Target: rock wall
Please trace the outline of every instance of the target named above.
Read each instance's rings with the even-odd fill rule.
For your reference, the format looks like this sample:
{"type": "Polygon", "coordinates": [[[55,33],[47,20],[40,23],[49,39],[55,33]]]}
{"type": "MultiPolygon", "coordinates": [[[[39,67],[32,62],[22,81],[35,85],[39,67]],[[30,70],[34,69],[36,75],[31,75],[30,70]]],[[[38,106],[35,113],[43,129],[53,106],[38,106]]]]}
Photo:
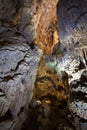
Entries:
{"type": "Polygon", "coordinates": [[[69,1],[70,0],[64,0],[62,1],[60,0],[58,4],[58,8],[57,12],[58,16],[59,36],[61,46],[61,50],[63,54],[63,57],[59,60],[58,58],[57,65],[57,70],[61,70],[67,72],[68,76],[69,88],[69,97],[68,99],[69,103],[69,107],[72,114],[74,118],[75,122],[75,126],[77,130],[83,130],[87,129],[87,104],[86,106],[87,100],[87,78],[87,12],[87,4],[86,0],[81,0],[77,1],[73,0],[69,1]]]}
{"type": "Polygon", "coordinates": [[[0,16],[1,22],[8,23],[9,23],[13,26],[16,26],[19,31],[21,31],[22,34],[26,40],[27,43],[30,44],[32,43],[33,45],[33,41],[46,53],[50,54],[52,53],[52,49],[55,43],[56,44],[58,42],[57,27],[57,26],[56,8],[58,0],[51,1],[49,0],[30,0],[21,0],[23,1],[15,0],[14,2],[7,0],[2,3],[1,1],[0,7],[1,5],[0,12],[1,12],[0,16]]]}
{"type": "Polygon", "coordinates": [[[20,36],[21,37],[13,37],[15,38],[9,37],[12,38],[8,41],[1,41],[2,45],[0,47],[0,130],[13,130],[13,129],[17,130],[17,129],[19,130],[23,122],[26,118],[28,107],[29,104],[32,98],[34,82],[35,82],[36,75],[38,64],[40,57],[40,53],[38,49],[39,48],[34,48],[34,50],[31,50],[29,46],[26,43],[24,39],[20,36]]]}
{"type": "Polygon", "coordinates": [[[49,0],[42,0],[40,3],[39,8],[38,6],[39,19],[37,29],[37,35],[38,37],[36,39],[36,43],[38,43],[38,45],[42,50],[43,48],[44,53],[51,54],[52,52],[53,46],[58,42],[57,27],[57,21],[56,12],[56,8],[58,0],[51,1],[49,0]]]}
{"type": "Polygon", "coordinates": [[[59,76],[60,74],[60,79],[64,84],[67,91],[67,100],[69,109],[71,113],[71,115],[69,115],[69,119],[72,124],[74,129],[79,130],[86,130],[87,128],[87,4],[86,0],[81,0],[77,1],[73,0],[59,0],[59,2],[57,6],[57,13],[58,25],[59,43],[54,46],[53,52],[54,56],[51,56],[47,58],[48,66],[55,69],[58,74],[59,76]]]}
{"type": "MultiPolygon", "coordinates": [[[[33,88],[36,77],[36,73],[37,71],[38,65],[42,52],[37,46],[33,45],[34,46],[29,45],[33,39],[33,35],[31,32],[31,30],[29,30],[31,35],[28,36],[30,43],[28,44],[27,45],[28,41],[26,35],[25,37],[25,32],[21,30],[21,26],[23,26],[23,16],[22,10],[24,5],[23,1],[16,0],[14,1],[8,0],[4,1],[0,0],[0,130],[20,130],[23,123],[26,118],[27,114],[28,107],[32,97],[33,92],[33,88]],[[21,14],[22,12],[22,16],[21,14]]],[[[29,19],[28,17],[27,15],[27,19],[29,19]]],[[[26,23],[26,18],[25,21],[26,23]]]]}
{"type": "Polygon", "coordinates": [[[23,33],[24,36],[29,44],[34,41],[35,41],[36,44],[42,49],[43,49],[44,53],[52,54],[50,53],[52,53],[52,49],[55,43],[56,44],[58,41],[57,29],[57,25],[56,8],[58,0],[51,1],[49,0],[40,0],[42,1],[36,0],[32,0],[32,2],[28,0],[25,0],[24,3],[24,5],[22,11],[22,20],[21,18],[20,28],[23,33]],[[29,35],[30,37],[28,37],[29,35]],[[31,37],[31,39],[29,38],[31,37]]]}
{"type": "Polygon", "coordinates": [[[34,43],[36,43],[39,47],[43,49],[44,52],[49,54],[52,53],[52,49],[54,45],[58,42],[57,29],[57,25],[56,20],[57,22],[56,13],[56,7],[58,0],[51,1],[49,0],[18,0],[11,1],[13,0],[0,0],[0,107],[0,130],[19,130],[26,117],[26,114],[29,103],[32,97],[33,88],[35,79],[36,79],[36,74],[39,60],[42,53],[34,43]]]}
{"type": "Polygon", "coordinates": [[[49,0],[23,0],[21,1],[17,0],[11,1],[13,0],[0,0],[0,130],[19,130],[26,117],[26,114],[28,106],[32,97],[33,88],[37,70],[39,59],[40,61],[41,52],[35,44],[36,43],[39,47],[43,49],[44,53],[51,54],[53,48],[53,53],[57,54],[49,60],[54,62],[53,64],[49,64],[55,69],[60,76],[60,78],[65,86],[65,93],[67,93],[69,108],[72,114],[74,119],[74,123],[77,130],[83,130],[87,129],[87,123],[86,125],[87,117],[87,107],[86,103],[87,97],[87,89],[86,91],[87,83],[87,42],[86,44],[87,38],[86,39],[87,32],[86,28],[87,24],[87,7],[86,0],[81,0],[77,1],[73,0],[69,1],[70,0],[60,0],[58,6],[57,5],[58,0],[51,1],[49,0]],[[57,45],[58,40],[57,29],[57,24],[58,26],[59,38],[59,42],[57,45]],[[56,19],[56,5],[57,7],[57,17],[56,19]],[[57,23],[58,18],[58,25],[57,23]]]}

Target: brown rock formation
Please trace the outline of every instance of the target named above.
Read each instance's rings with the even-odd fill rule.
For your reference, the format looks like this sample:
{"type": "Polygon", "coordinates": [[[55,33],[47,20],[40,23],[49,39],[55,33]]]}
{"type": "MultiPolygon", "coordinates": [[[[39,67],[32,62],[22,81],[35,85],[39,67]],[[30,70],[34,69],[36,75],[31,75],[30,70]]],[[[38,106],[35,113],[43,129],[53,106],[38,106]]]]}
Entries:
{"type": "Polygon", "coordinates": [[[22,17],[20,25],[20,28],[23,33],[24,36],[29,44],[34,41],[35,41],[38,46],[42,49],[43,49],[44,52],[49,54],[52,53],[52,49],[55,43],[56,44],[58,42],[57,27],[56,9],[56,8],[58,0],[51,1],[49,0],[43,0],[39,1],[37,0],[33,0],[32,2],[28,0],[25,0],[24,3],[24,5],[22,11],[22,17]],[[31,39],[29,37],[30,35],[31,39]]]}
{"type": "Polygon", "coordinates": [[[37,28],[37,36],[38,36],[36,40],[37,44],[38,42],[39,47],[43,49],[44,52],[50,54],[52,53],[52,49],[55,43],[56,44],[58,42],[57,27],[57,21],[56,12],[56,8],[58,0],[51,1],[49,0],[42,0],[41,4],[40,2],[39,11],[39,16],[40,14],[37,28]]]}

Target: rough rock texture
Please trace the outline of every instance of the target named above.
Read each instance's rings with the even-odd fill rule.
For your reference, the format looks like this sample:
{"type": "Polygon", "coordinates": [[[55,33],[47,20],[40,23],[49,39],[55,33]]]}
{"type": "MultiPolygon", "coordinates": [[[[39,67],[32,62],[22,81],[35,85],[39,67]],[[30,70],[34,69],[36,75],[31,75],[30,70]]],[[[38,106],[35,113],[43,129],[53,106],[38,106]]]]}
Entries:
{"type": "MultiPolygon", "coordinates": [[[[35,46],[33,46],[33,48],[27,44],[27,39],[24,34],[25,33],[20,30],[20,23],[22,22],[21,15],[21,9],[23,5],[22,1],[17,0],[13,1],[9,0],[3,1],[0,0],[0,130],[19,130],[27,115],[27,111],[30,101],[32,97],[34,83],[35,81],[38,64],[42,51],[35,46]]],[[[33,36],[32,35],[34,34],[28,36],[31,40],[33,36]]]]}
{"type": "Polygon", "coordinates": [[[71,93],[70,98],[70,102],[71,102],[70,106],[70,110],[71,110],[82,118],[87,119],[87,98],[86,100],[87,96],[87,71],[84,71],[81,76],[79,80],[75,80],[71,82],[70,87],[71,85],[70,95],[71,93]]]}
{"type": "Polygon", "coordinates": [[[51,1],[49,0],[18,0],[13,0],[15,1],[9,0],[0,0],[0,130],[11,130],[16,129],[14,130],[20,129],[21,125],[25,119],[26,115],[25,111],[27,109],[32,96],[32,92],[36,75],[37,68],[41,53],[37,47],[33,45],[35,41],[45,52],[51,53],[52,48],[54,44],[58,41],[56,22],[56,7],[58,0],[51,1]]]}
{"type": "Polygon", "coordinates": [[[39,63],[37,74],[37,76],[34,89],[33,96],[33,97],[29,106],[28,117],[23,126],[22,130],[41,130],[74,130],[73,127],[70,122],[68,118],[69,111],[67,107],[66,97],[67,99],[66,91],[65,87],[62,82],[60,82],[59,78],[55,70],[46,66],[45,55],[43,55],[39,63]]]}
{"type": "MultiPolygon", "coordinates": [[[[27,113],[25,113],[32,96],[32,91],[36,75],[37,67],[40,58],[41,52],[39,52],[38,48],[34,46],[34,41],[43,49],[45,53],[51,53],[53,47],[58,41],[57,33],[56,16],[56,5],[58,0],[51,1],[49,0],[20,0],[22,1],[17,0],[11,1],[13,0],[0,0],[0,130],[10,130],[8,129],[15,130],[20,129],[21,125],[25,119],[27,113]]],[[[55,69],[60,76],[60,80],[62,80],[66,88],[63,92],[64,94],[67,93],[69,107],[74,119],[74,124],[77,130],[83,130],[87,129],[87,107],[86,103],[87,99],[87,88],[86,90],[87,84],[87,42],[86,44],[87,38],[86,39],[87,31],[87,4],[86,0],[81,0],[77,1],[73,0],[60,0],[58,6],[58,10],[57,15],[58,13],[59,39],[59,44],[55,45],[53,52],[57,51],[57,55],[56,58],[51,57],[54,63],[48,65],[55,69]]],[[[48,112],[48,116],[50,111],[49,106],[47,106],[48,112]]],[[[54,84],[52,80],[49,81],[54,84]]],[[[46,109],[43,104],[42,107],[46,109]]],[[[45,77],[49,80],[49,78],[45,77]]],[[[61,129],[61,127],[57,129],[61,129]]]]}
{"type": "MultiPolygon", "coordinates": [[[[62,1],[60,0],[58,6],[58,10],[57,14],[58,14],[59,37],[61,45],[60,44],[62,55],[63,53],[63,57],[57,60],[56,67],[58,71],[62,71],[60,70],[67,72],[69,80],[69,107],[72,113],[76,115],[80,118],[76,119],[78,120],[79,129],[76,125],[76,127],[78,130],[82,129],[83,130],[87,129],[87,121],[86,123],[87,117],[87,77],[87,1],[85,0],[82,1],[82,0],[77,1],[73,0],[64,0],[62,1]],[[80,120],[85,118],[85,122],[80,120]],[[79,125],[79,121],[81,121],[79,125]]],[[[76,118],[75,116],[74,119],[76,118]]]]}
{"type": "Polygon", "coordinates": [[[23,33],[24,36],[29,44],[34,40],[38,46],[42,49],[43,49],[44,52],[49,54],[52,53],[52,49],[55,43],[56,44],[58,41],[57,29],[57,25],[56,8],[58,0],[51,1],[49,0],[40,0],[42,1],[36,0],[32,0],[32,2],[29,0],[25,0],[24,3],[24,5],[22,11],[22,17],[20,25],[20,28],[23,33]],[[28,37],[29,35],[30,37],[28,37]],[[31,37],[31,39],[29,38],[31,37]]]}
{"type": "Polygon", "coordinates": [[[11,0],[7,0],[2,2],[0,2],[0,18],[1,23],[7,23],[7,22],[14,26],[16,26],[19,31],[21,31],[22,34],[26,40],[27,43],[29,44],[33,43],[34,40],[42,50],[43,49],[44,52],[49,54],[52,53],[52,49],[55,43],[56,44],[58,42],[57,27],[57,26],[56,8],[58,0],[51,1],[49,0],[30,0],[20,0],[22,1],[16,0],[13,3],[11,0]]]}
{"type": "MultiPolygon", "coordinates": [[[[11,35],[10,37],[10,29],[15,32],[15,30],[11,28],[6,26],[6,31],[9,37],[6,38],[5,34],[4,33],[5,39],[3,36],[0,40],[0,118],[1,116],[0,130],[16,129],[18,128],[15,128],[17,124],[16,123],[21,124],[19,123],[18,122],[19,119],[20,121],[25,119],[25,114],[23,113],[28,107],[30,101],[32,97],[33,88],[35,79],[36,77],[36,73],[41,53],[36,46],[32,51],[31,49],[26,43],[25,39],[20,35],[16,37],[14,32],[12,37],[11,35]],[[3,116],[9,111],[12,117],[12,120],[4,120],[4,124],[3,121],[3,116]],[[21,115],[22,114],[24,115],[21,115]]],[[[4,26],[3,28],[5,29],[4,26]]]]}
{"type": "Polygon", "coordinates": [[[72,119],[70,119],[72,123],[75,127],[75,129],[80,130],[86,130],[87,128],[87,1],[85,0],[82,1],[82,0],[77,1],[73,0],[60,0],[57,7],[58,24],[59,44],[56,44],[53,50],[53,54],[55,54],[57,55],[50,58],[47,58],[48,62],[48,66],[55,69],[60,76],[60,78],[68,89],[67,93],[68,99],[68,103],[70,111],[71,111],[72,119]],[[60,51],[59,49],[60,47],[60,51]],[[66,85],[65,83],[66,81],[66,85]]]}
{"type": "Polygon", "coordinates": [[[19,28],[23,34],[28,44],[30,44],[35,40],[36,36],[36,29],[38,24],[39,18],[37,8],[37,7],[39,3],[35,0],[30,1],[32,0],[24,0],[24,3],[22,9],[22,14],[21,21],[19,27],[19,28]]]}
{"type": "Polygon", "coordinates": [[[38,13],[39,17],[37,29],[37,34],[38,38],[37,36],[36,41],[38,43],[39,47],[43,49],[44,53],[51,54],[52,52],[53,47],[58,41],[57,28],[57,24],[56,9],[58,8],[56,8],[58,0],[41,0],[40,4],[38,8],[38,13]]]}

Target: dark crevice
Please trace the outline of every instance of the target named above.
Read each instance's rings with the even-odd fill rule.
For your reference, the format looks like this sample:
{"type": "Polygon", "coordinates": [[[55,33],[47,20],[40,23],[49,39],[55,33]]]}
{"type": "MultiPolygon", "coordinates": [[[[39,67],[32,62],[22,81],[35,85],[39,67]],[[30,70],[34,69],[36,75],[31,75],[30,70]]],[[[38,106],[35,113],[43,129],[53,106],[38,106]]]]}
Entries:
{"type": "Polygon", "coordinates": [[[80,122],[85,123],[87,123],[87,119],[80,119],[80,122]]]}
{"type": "Polygon", "coordinates": [[[2,122],[6,120],[13,119],[13,117],[9,109],[5,114],[4,116],[0,117],[0,122],[2,122]]]}
{"type": "Polygon", "coordinates": [[[22,74],[18,73],[14,75],[8,75],[3,78],[0,77],[2,79],[2,83],[4,80],[4,82],[8,82],[8,81],[13,79],[15,77],[22,74]]]}
{"type": "Polygon", "coordinates": [[[30,43],[27,41],[26,41],[29,46],[30,46],[30,47],[32,51],[35,47],[35,43],[34,42],[30,43]]]}
{"type": "Polygon", "coordinates": [[[82,50],[83,52],[83,56],[86,64],[85,67],[87,64],[86,55],[84,49],[82,50]]]}
{"type": "Polygon", "coordinates": [[[1,91],[0,96],[1,97],[5,97],[6,95],[0,87],[0,93],[1,91]]]}
{"type": "Polygon", "coordinates": [[[51,77],[44,76],[42,77],[37,77],[37,80],[36,78],[37,82],[44,82],[44,80],[48,80],[52,83],[55,88],[57,87],[55,83],[51,78],[51,77]]]}
{"type": "Polygon", "coordinates": [[[2,81],[2,82],[5,81],[6,82],[12,79],[12,76],[10,75],[6,76],[5,76],[2,81]]]}
{"type": "Polygon", "coordinates": [[[80,59],[79,71],[80,70],[81,70],[85,68],[85,66],[82,60],[80,59]]]}
{"type": "Polygon", "coordinates": [[[20,112],[19,111],[18,116],[24,111],[24,107],[21,107],[20,112]]]}
{"type": "Polygon", "coordinates": [[[72,101],[71,102],[75,100],[75,101],[79,99],[79,101],[83,101],[87,102],[87,97],[86,99],[87,94],[80,91],[76,92],[74,90],[71,94],[72,101]]]}
{"type": "Polygon", "coordinates": [[[21,65],[24,61],[25,63],[24,58],[18,62],[16,67],[15,70],[16,71],[17,71],[20,65],[21,65]]]}
{"type": "Polygon", "coordinates": [[[57,97],[52,95],[48,93],[48,94],[41,97],[40,96],[40,100],[42,100],[46,99],[46,98],[51,100],[52,101],[56,101],[57,99],[57,97]]]}
{"type": "Polygon", "coordinates": [[[66,89],[64,88],[62,87],[64,86],[59,85],[57,87],[56,85],[56,90],[60,92],[62,92],[64,90],[66,93],[66,89]]]}

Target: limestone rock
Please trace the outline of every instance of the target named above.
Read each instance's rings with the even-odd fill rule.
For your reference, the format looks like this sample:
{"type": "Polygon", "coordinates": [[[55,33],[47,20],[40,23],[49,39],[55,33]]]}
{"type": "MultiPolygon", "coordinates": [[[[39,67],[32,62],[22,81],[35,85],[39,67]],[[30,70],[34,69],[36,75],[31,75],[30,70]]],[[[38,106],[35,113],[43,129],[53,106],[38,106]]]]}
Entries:
{"type": "MultiPolygon", "coordinates": [[[[33,6],[29,7],[30,8],[25,8],[26,0],[22,1],[16,0],[15,1],[9,0],[4,1],[0,0],[0,130],[17,130],[21,129],[21,125],[22,125],[27,115],[26,113],[30,102],[32,97],[33,90],[34,84],[36,78],[36,74],[38,65],[38,63],[42,54],[41,50],[36,46],[33,47],[33,50],[31,46],[26,43],[30,42],[30,43],[34,40],[33,36],[36,34],[31,30],[35,30],[34,25],[31,25],[30,20],[30,13],[33,18],[34,22],[36,18],[34,16],[35,11],[35,7],[33,11],[33,6]],[[27,9],[30,10],[29,14],[27,13],[27,9]],[[29,27],[25,25],[29,23],[29,27]]],[[[26,5],[32,5],[32,1],[29,0],[29,4],[26,5]]]]}
{"type": "Polygon", "coordinates": [[[58,42],[57,27],[57,23],[56,10],[57,2],[60,0],[52,0],[54,1],[50,0],[52,1],[48,0],[42,0],[38,5],[38,20],[37,33],[38,38],[37,36],[36,38],[36,42],[41,49],[43,49],[44,53],[51,54],[52,52],[53,46],[58,42]]]}
{"type": "MultiPolygon", "coordinates": [[[[9,39],[10,43],[7,41],[9,40],[5,41],[2,38],[0,49],[0,115],[1,117],[5,115],[8,110],[9,110],[12,115],[13,119],[14,118],[13,122],[15,121],[16,124],[16,118],[18,121],[17,117],[19,118],[18,114],[22,112],[21,111],[22,108],[27,109],[30,101],[31,101],[33,89],[34,83],[36,76],[36,75],[38,64],[41,54],[40,50],[36,47],[32,50],[31,49],[26,43],[26,41],[20,36],[16,37],[10,37],[9,39]]],[[[9,123],[11,123],[8,119],[8,122],[4,125],[1,121],[0,126],[0,130],[5,129],[13,129],[11,128],[9,123]]],[[[15,127],[15,125],[11,125],[11,127],[15,127]]]]}
{"type": "Polygon", "coordinates": [[[19,2],[19,4],[18,11],[16,16],[12,21],[14,25],[18,18],[19,20],[17,24],[19,25],[17,25],[19,29],[22,33],[28,44],[31,44],[34,40],[36,44],[42,49],[43,49],[44,52],[49,54],[52,53],[52,49],[55,43],[56,44],[58,42],[57,27],[57,22],[56,11],[56,7],[58,0],[51,1],[49,0],[40,0],[42,1],[36,0],[24,0],[24,2],[19,2]]]}
{"type": "MultiPolygon", "coordinates": [[[[70,0],[64,0],[62,1],[60,0],[57,7],[58,24],[59,26],[59,36],[60,44],[61,44],[60,48],[63,54],[60,59],[57,58],[57,65],[58,70],[62,71],[62,70],[66,72],[68,74],[69,80],[69,103],[69,107],[74,118],[74,119],[77,118],[76,116],[80,117],[76,120],[75,124],[75,126],[78,119],[78,126],[80,126],[82,122],[81,121],[80,119],[84,119],[86,122],[87,118],[87,104],[86,106],[87,98],[87,89],[86,91],[87,85],[87,45],[87,23],[87,13],[86,15],[87,7],[86,0],[80,1],[82,0],[77,1],[73,0],[69,1],[70,0]]],[[[84,129],[80,127],[78,128],[77,127],[76,125],[76,129],[84,129]]]]}

